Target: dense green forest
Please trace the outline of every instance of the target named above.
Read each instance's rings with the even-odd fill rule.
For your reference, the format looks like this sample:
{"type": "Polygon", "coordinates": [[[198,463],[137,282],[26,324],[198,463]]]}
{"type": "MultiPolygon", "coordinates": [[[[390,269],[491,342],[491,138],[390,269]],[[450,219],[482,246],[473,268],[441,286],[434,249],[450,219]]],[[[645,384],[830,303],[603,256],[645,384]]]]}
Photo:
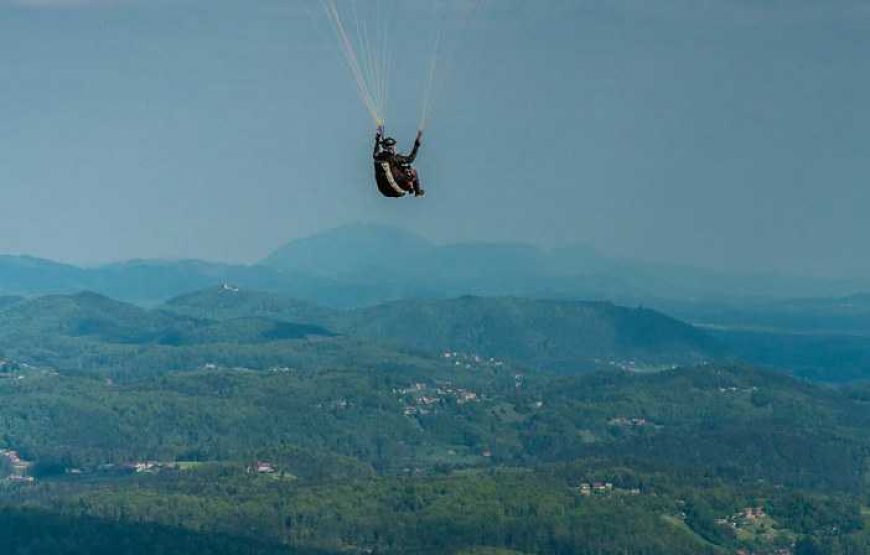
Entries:
{"type": "Polygon", "coordinates": [[[441,305],[386,306],[347,314],[264,294],[221,288],[179,298],[150,311],[91,294],[10,300],[0,312],[0,539],[15,553],[572,553],[607,554],[789,553],[858,554],[870,550],[868,514],[870,395],[861,383],[834,388],[733,362],[707,334],[653,312],[598,304],[464,298],[441,305]],[[542,313],[557,308],[569,329],[563,336],[547,331],[542,313]],[[415,311],[420,313],[419,339],[410,331],[415,311]],[[642,356],[657,349],[674,360],[642,356]],[[441,309],[447,318],[424,315],[441,309]]]}

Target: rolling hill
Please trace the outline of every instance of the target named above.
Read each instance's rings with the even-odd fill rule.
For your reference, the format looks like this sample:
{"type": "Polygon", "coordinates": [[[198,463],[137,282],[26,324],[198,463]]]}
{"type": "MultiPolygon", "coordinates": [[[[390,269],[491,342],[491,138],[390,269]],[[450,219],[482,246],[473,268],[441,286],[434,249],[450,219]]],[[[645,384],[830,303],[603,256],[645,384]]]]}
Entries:
{"type": "MultiPolygon", "coordinates": [[[[0,447],[21,454],[35,483],[15,484],[5,451],[0,452],[0,511],[24,500],[48,520],[84,519],[80,546],[99,545],[100,520],[115,530],[163,530],[194,545],[260,546],[329,552],[436,553],[548,552],[581,553],[591,544],[600,553],[717,554],[746,549],[765,554],[803,542],[811,546],[846,545],[857,554],[870,545],[855,492],[866,496],[870,415],[867,386],[831,388],[748,367],[709,361],[722,353],[706,332],[652,310],[603,303],[472,297],[422,301],[407,300],[351,310],[324,309],[278,294],[221,286],[187,294],[151,310],[90,293],[11,300],[0,312],[0,346],[15,371],[0,373],[0,447]],[[729,523],[745,508],[763,507],[763,527],[729,523]]],[[[0,533],[30,547],[38,533],[18,534],[0,524],[0,533]]],[[[75,546],[77,539],[58,534],[58,540],[75,546]]]]}
{"type": "Polygon", "coordinates": [[[602,302],[543,301],[508,297],[488,298],[466,296],[456,299],[440,301],[401,301],[348,312],[331,320],[333,329],[352,335],[395,341],[410,347],[431,351],[460,351],[563,370],[572,370],[610,363],[665,364],[697,363],[724,354],[718,345],[702,331],[652,310],[639,308],[631,309],[602,302]]]}
{"type": "Polygon", "coordinates": [[[283,339],[297,339],[312,335],[328,336],[333,334],[322,327],[254,316],[218,321],[199,319],[166,311],[144,309],[134,305],[117,301],[95,293],[84,292],[72,295],[52,295],[18,302],[0,311],[0,341],[9,342],[14,339],[37,341],[51,337],[82,338],[97,342],[138,345],[156,344],[169,345],[183,345],[230,342],[247,343],[283,339]]]}
{"type": "Polygon", "coordinates": [[[317,324],[351,337],[365,338],[440,355],[443,351],[456,351],[567,370],[586,369],[610,364],[668,364],[695,363],[720,356],[724,353],[715,342],[703,332],[653,310],[626,308],[603,302],[542,301],[507,297],[488,298],[467,296],[456,299],[421,301],[405,300],[354,310],[327,310],[289,299],[280,295],[220,287],[202,291],[170,300],[164,309],[202,317],[227,318],[262,316],[317,324]]]}
{"type": "Polygon", "coordinates": [[[473,551],[474,546],[536,552],[581,553],[593,541],[598,553],[731,554],[742,548],[766,554],[799,541],[846,543],[855,554],[869,541],[854,495],[866,489],[868,404],[865,390],[831,389],[748,368],[711,365],[647,374],[613,371],[571,376],[540,372],[518,372],[517,368],[480,366],[471,371],[446,364],[425,368],[405,363],[388,370],[357,362],[353,368],[272,372],[217,369],[167,373],[122,386],[81,376],[26,371],[23,379],[0,381],[0,416],[6,429],[0,446],[14,448],[33,463],[38,480],[27,489],[0,488],[0,507],[27,496],[29,507],[55,514],[97,518],[133,525],[169,525],[184,530],[334,552],[433,553],[473,551]],[[732,529],[727,521],[746,507],[762,506],[765,524],[771,533],[752,533],[741,521],[732,529]],[[124,469],[129,461],[157,461],[149,473],[124,469]],[[267,461],[273,472],[251,472],[252,461],[267,461]],[[581,494],[582,483],[602,484],[595,494],[581,494]]]}
{"type": "Polygon", "coordinates": [[[167,301],[161,308],[176,313],[204,319],[221,320],[237,318],[260,317],[291,322],[320,323],[327,321],[336,311],[304,301],[300,301],[283,294],[248,289],[224,284],[217,287],[211,287],[178,296],[167,301]]]}

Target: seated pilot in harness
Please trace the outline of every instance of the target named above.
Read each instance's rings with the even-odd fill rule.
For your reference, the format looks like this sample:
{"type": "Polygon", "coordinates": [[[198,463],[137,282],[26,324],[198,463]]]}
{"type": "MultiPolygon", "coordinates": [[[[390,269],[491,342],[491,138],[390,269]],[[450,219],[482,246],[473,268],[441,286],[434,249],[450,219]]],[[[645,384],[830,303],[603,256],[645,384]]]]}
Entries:
{"type": "Polygon", "coordinates": [[[383,138],[383,127],[378,127],[375,138],[375,142],[373,155],[376,181],[379,191],[386,197],[401,197],[411,192],[416,196],[422,196],[426,193],[421,187],[418,172],[412,165],[415,160],[421,144],[422,131],[418,131],[412,150],[407,156],[396,152],[396,141],[390,137],[383,138]]]}

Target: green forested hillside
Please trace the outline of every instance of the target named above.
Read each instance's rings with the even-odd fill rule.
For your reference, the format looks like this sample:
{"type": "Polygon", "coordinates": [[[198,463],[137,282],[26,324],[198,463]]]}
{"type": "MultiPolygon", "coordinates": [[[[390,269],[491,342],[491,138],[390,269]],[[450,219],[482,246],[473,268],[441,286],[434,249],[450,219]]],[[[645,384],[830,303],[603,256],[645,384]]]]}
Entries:
{"type": "Polygon", "coordinates": [[[160,310],[148,310],[92,293],[85,292],[73,295],[56,295],[21,301],[0,309],[0,341],[15,339],[26,340],[49,337],[84,338],[103,343],[144,345],[151,344],[176,345],[231,342],[246,343],[279,339],[296,339],[311,335],[329,336],[330,332],[320,327],[251,315],[228,320],[215,321],[190,317],[160,310]]]}
{"type": "Polygon", "coordinates": [[[676,363],[693,363],[704,360],[741,360],[818,381],[837,383],[866,379],[870,374],[870,340],[866,332],[868,320],[861,295],[835,300],[777,302],[778,312],[743,313],[724,310],[697,313],[698,307],[677,309],[704,322],[721,318],[724,325],[691,327],[655,311],[620,307],[605,303],[469,297],[449,300],[405,301],[346,311],[324,309],[275,294],[221,287],[200,291],[171,300],[162,308],[175,313],[209,319],[229,319],[252,316],[311,323],[352,336],[360,336],[431,352],[460,350],[563,370],[583,370],[604,365],[654,367],[676,363]],[[781,327],[759,328],[751,323],[763,321],[781,327]],[[832,326],[844,326],[840,332],[828,328],[832,326]],[[820,327],[812,332],[813,321],[820,327]],[[753,317],[743,321],[741,314],[753,317]]]}
{"type": "Polygon", "coordinates": [[[656,312],[607,304],[476,298],[395,304],[347,312],[323,310],[276,296],[221,287],[177,299],[152,311],[89,294],[19,300],[0,310],[0,508],[0,535],[19,552],[99,553],[119,544],[131,554],[191,549],[217,553],[453,553],[724,554],[746,549],[754,553],[863,553],[870,540],[865,524],[870,464],[870,396],[863,385],[833,389],[742,365],[714,361],[720,347],[705,334],[656,312]],[[41,536],[33,522],[46,522],[41,536]]]}
{"type": "Polygon", "coordinates": [[[265,371],[219,369],[175,373],[124,385],[88,378],[30,372],[23,379],[0,382],[6,443],[31,459],[74,467],[90,467],[133,460],[242,460],[281,445],[348,456],[380,471],[437,464],[447,467],[487,463],[562,462],[584,457],[604,457],[689,470],[703,468],[748,480],[759,478],[784,484],[847,489],[860,487],[868,444],[862,428],[870,423],[870,410],[859,397],[801,384],[790,379],[740,368],[703,367],[646,375],[612,372],[573,377],[483,367],[461,371],[433,364],[425,367],[405,366],[308,371],[294,370],[265,371]]]}
{"type": "Polygon", "coordinates": [[[235,555],[243,553],[249,555],[328,555],[321,550],[294,549],[289,551],[286,546],[211,533],[199,533],[181,528],[149,524],[133,524],[87,517],[61,516],[45,511],[0,509],[0,543],[3,547],[3,553],[10,555],[51,554],[76,555],[151,555],[155,553],[182,555],[193,553],[207,553],[217,555],[235,555]]]}
{"type": "Polygon", "coordinates": [[[191,369],[210,364],[229,366],[249,366],[260,368],[316,359],[327,362],[330,352],[343,350],[352,340],[326,341],[335,334],[320,326],[256,316],[217,320],[204,319],[162,310],[148,310],[91,293],[81,293],[74,295],[59,295],[23,300],[0,310],[0,350],[15,359],[33,365],[93,374],[142,375],[170,370],[191,369]]]}
{"type": "Polygon", "coordinates": [[[835,383],[845,383],[870,379],[870,335],[850,333],[800,332],[777,330],[764,331],[735,329],[731,330],[710,329],[706,332],[717,340],[735,357],[759,365],[793,374],[810,380],[835,383]]]}
{"type": "Polygon", "coordinates": [[[654,311],[622,308],[606,303],[534,301],[510,298],[485,299],[468,297],[449,301],[411,301],[352,311],[330,311],[270,294],[235,290],[221,287],[175,299],[162,308],[148,310],[91,293],[41,297],[18,302],[0,310],[0,349],[27,363],[86,373],[145,374],[167,370],[192,369],[208,364],[262,369],[274,366],[296,366],[305,361],[316,366],[361,358],[390,360],[396,352],[411,349],[433,354],[454,351],[563,371],[584,371],[604,367],[658,367],[713,359],[721,354],[717,344],[704,333],[654,311]]]}
{"type": "Polygon", "coordinates": [[[0,311],[0,337],[11,338],[64,336],[69,337],[91,337],[97,340],[112,343],[158,343],[174,333],[179,333],[196,326],[196,322],[189,318],[185,319],[157,311],[149,311],[130,304],[119,302],[97,294],[85,292],[73,295],[56,295],[33,298],[9,305],[0,311]]]}
{"type": "Polygon", "coordinates": [[[564,370],[581,370],[609,364],[626,364],[632,359],[641,364],[688,363],[719,357],[723,354],[721,347],[703,332],[657,312],[640,308],[630,309],[600,302],[541,301],[508,297],[502,298],[465,297],[449,300],[403,301],[348,311],[331,311],[314,307],[273,294],[229,290],[220,287],[171,300],[165,309],[183,314],[219,319],[266,315],[298,322],[316,322],[349,336],[369,338],[430,352],[460,351],[564,370]]]}
{"type": "Polygon", "coordinates": [[[337,312],[314,304],[294,299],[284,295],[240,288],[228,285],[222,285],[174,297],[165,303],[164,308],[173,312],[210,320],[223,320],[248,317],[261,317],[292,322],[321,323],[337,312]]]}
{"type": "Polygon", "coordinates": [[[723,553],[742,545],[768,547],[803,539],[821,545],[830,539],[825,527],[834,522],[841,542],[864,542],[860,508],[870,446],[864,430],[870,422],[870,408],[859,391],[836,391],[745,368],[706,366],[649,374],[610,371],[572,377],[483,364],[469,368],[434,363],[429,367],[357,368],[342,370],[257,372],[222,369],[175,373],[122,386],[91,378],[27,371],[23,379],[0,381],[0,419],[4,424],[4,444],[31,462],[36,484],[0,489],[0,499],[125,523],[129,519],[309,548],[434,553],[484,546],[508,548],[530,553],[723,553]],[[716,523],[747,507],[761,504],[781,532],[757,538],[716,523]],[[609,481],[614,488],[584,497],[580,484],[609,481]],[[153,469],[131,474],[126,465],[138,461],[156,461],[153,469]],[[275,473],[250,472],[256,461],[267,461],[275,473]]]}
{"type": "Polygon", "coordinates": [[[575,370],[610,362],[624,363],[632,359],[642,363],[692,363],[712,358],[721,353],[717,344],[702,332],[660,313],[642,308],[630,309],[606,303],[585,302],[543,301],[514,298],[463,297],[458,299],[439,301],[407,301],[392,303],[346,313],[334,321],[333,327],[348,334],[390,340],[425,350],[454,350],[504,358],[559,370],[575,370]]]}

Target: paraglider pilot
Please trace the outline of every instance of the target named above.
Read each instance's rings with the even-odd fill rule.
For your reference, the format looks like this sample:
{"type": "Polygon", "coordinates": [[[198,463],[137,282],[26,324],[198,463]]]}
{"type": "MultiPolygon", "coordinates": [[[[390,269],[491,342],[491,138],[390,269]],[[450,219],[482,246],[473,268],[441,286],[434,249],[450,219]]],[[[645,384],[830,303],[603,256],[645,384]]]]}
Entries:
{"type": "Polygon", "coordinates": [[[421,187],[418,172],[412,165],[415,160],[421,144],[422,131],[418,131],[412,150],[408,155],[402,155],[396,151],[396,141],[390,137],[384,137],[383,127],[379,126],[376,132],[373,156],[375,169],[375,175],[378,188],[383,195],[389,197],[401,197],[412,191],[415,196],[422,196],[426,193],[421,187]]]}

